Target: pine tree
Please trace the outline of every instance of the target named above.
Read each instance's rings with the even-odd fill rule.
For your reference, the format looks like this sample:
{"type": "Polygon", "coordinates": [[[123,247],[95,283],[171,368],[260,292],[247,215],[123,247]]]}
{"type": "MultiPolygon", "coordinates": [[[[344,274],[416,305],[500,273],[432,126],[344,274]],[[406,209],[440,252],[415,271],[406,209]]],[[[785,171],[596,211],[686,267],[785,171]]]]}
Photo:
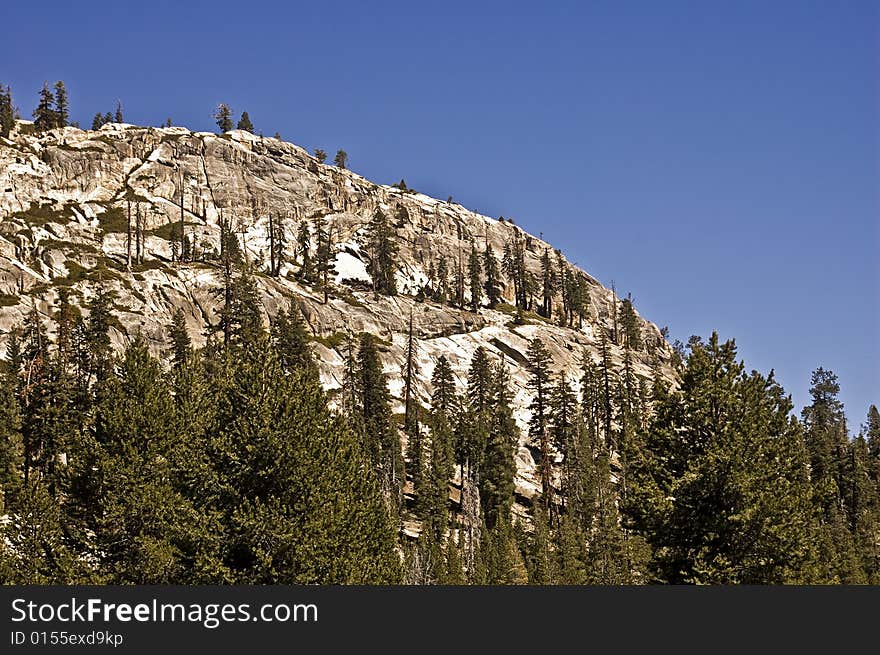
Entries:
{"type": "Polygon", "coordinates": [[[553,552],[553,547],[548,515],[543,504],[533,507],[533,531],[530,541],[528,568],[529,572],[529,583],[535,585],[549,585],[557,583],[558,577],[557,562],[553,552]]]}
{"type": "Polygon", "coordinates": [[[553,298],[557,290],[557,279],[555,269],[553,263],[550,258],[549,250],[545,247],[541,261],[541,278],[542,300],[541,315],[548,319],[552,318],[552,308],[553,298]]]}
{"type": "Polygon", "coordinates": [[[490,308],[495,308],[502,298],[500,275],[498,262],[492,249],[489,244],[487,239],[483,255],[483,267],[485,274],[484,289],[488,302],[490,308]]]}
{"type": "Polygon", "coordinates": [[[0,137],[8,138],[15,124],[16,117],[12,94],[11,87],[7,86],[4,88],[0,83],[0,137]]]}
{"type": "Polygon", "coordinates": [[[109,332],[112,321],[112,307],[115,294],[102,280],[95,287],[93,297],[87,302],[88,318],[85,325],[85,342],[87,359],[87,374],[89,379],[100,383],[108,377],[112,369],[112,361],[113,357],[109,332]]]}
{"type": "Polygon", "coordinates": [[[440,355],[433,370],[431,381],[432,385],[431,407],[433,412],[442,414],[448,421],[454,408],[456,395],[455,382],[454,374],[448,360],[445,355],[440,355]]]}
{"type": "Polygon", "coordinates": [[[334,160],[334,164],[341,169],[346,169],[348,159],[348,155],[345,150],[339,149],[336,153],[334,160]]]}
{"type": "Polygon", "coordinates": [[[37,476],[23,485],[17,504],[15,514],[11,516],[8,524],[0,528],[0,584],[61,584],[82,584],[90,581],[86,567],[71,549],[63,529],[61,515],[58,504],[43,482],[37,476]]]}
{"type": "Polygon", "coordinates": [[[428,421],[430,437],[427,450],[427,460],[419,463],[424,467],[419,490],[419,515],[422,522],[423,529],[431,534],[433,540],[438,543],[442,540],[448,524],[449,482],[452,472],[451,431],[448,421],[441,413],[430,414],[428,421]]]}
{"type": "Polygon", "coordinates": [[[603,414],[602,389],[599,371],[590,353],[584,349],[581,358],[581,371],[580,388],[581,392],[580,409],[586,439],[592,444],[597,444],[604,422],[602,418],[603,414]]]}
{"type": "Polygon", "coordinates": [[[560,250],[555,250],[556,262],[556,279],[561,296],[562,308],[559,319],[560,325],[571,324],[571,317],[572,313],[571,302],[571,285],[570,283],[571,273],[560,250]]]}
{"type": "MultiPolygon", "coordinates": [[[[269,219],[267,233],[269,239],[270,249],[270,263],[269,272],[271,276],[278,277],[285,262],[286,238],[286,218],[280,214],[269,212],[269,219]]],[[[308,241],[308,234],[306,238],[308,241]]]]}
{"type": "Polygon", "coordinates": [[[554,448],[564,453],[566,446],[572,439],[575,426],[576,397],[564,373],[559,373],[556,385],[550,391],[550,430],[552,435],[554,448]]]}
{"type": "Polygon", "coordinates": [[[798,423],[790,416],[791,402],[774,379],[754,372],[745,375],[743,364],[737,362],[734,342],[721,343],[714,333],[707,344],[695,340],[678,390],[660,399],[643,446],[630,456],[630,487],[626,507],[629,524],[648,540],[653,552],[651,567],[655,579],[673,583],[739,583],[762,584],[809,581],[813,579],[814,531],[807,464],[798,423]]]}
{"type": "Polygon", "coordinates": [[[637,351],[641,350],[641,341],[639,325],[632,302],[631,296],[629,295],[621,302],[620,321],[625,346],[630,349],[637,351]]]}
{"type": "Polygon", "coordinates": [[[584,320],[588,317],[589,302],[590,298],[586,278],[582,275],[575,276],[569,272],[568,273],[572,280],[569,293],[570,297],[570,306],[571,310],[570,325],[573,324],[573,320],[576,315],[578,321],[577,324],[578,329],[582,329],[584,320]]]}
{"type": "Polygon", "coordinates": [[[116,107],[114,115],[114,119],[113,122],[118,123],[124,123],[123,113],[123,109],[122,105],[121,100],[117,100],[116,107]]]}
{"type": "Polygon", "coordinates": [[[411,463],[411,474],[416,488],[418,488],[421,482],[423,451],[422,437],[419,422],[419,406],[414,387],[419,369],[413,325],[412,311],[410,310],[407,338],[407,342],[404,353],[404,362],[401,370],[404,386],[404,431],[407,436],[408,444],[408,459],[411,463]]]}
{"type": "Polygon", "coordinates": [[[809,457],[814,500],[820,513],[820,542],[824,544],[822,559],[828,565],[827,574],[831,579],[846,583],[856,583],[864,581],[851,531],[852,518],[847,511],[847,491],[851,483],[850,472],[849,442],[843,405],[838,398],[840,388],[837,377],[833,372],[819,368],[812,373],[810,393],[813,402],[802,411],[806,449],[809,457]]]}
{"type": "Polygon", "coordinates": [[[272,324],[270,338],[280,367],[285,373],[302,375],[314,381],[318,381],[318,371],[314,356],[309,346],[309,337],[299,310],[295,307],[291,307],[289,311],[280,311],[272,324]]]}
{"type": "Polygon", "coordinates": [[[301,260],[299,275],[300,279],[307,281],[312,281],[314,273],[311,252],[311,232],[309,222],[305,220],[300,222],[297,234],[297,252],[301,260]]]}
{"type": "Polygon", "coordinates": [[[880,497],[875,481],[871,478],[870,469],[871,465],[867,442],[863,432],[849,443],[847,474],[848,482],[845,492],[846,512],[850,522],[849,526],[852,537],[860,575],[855,578],[868,584],[880,579],[880,549],[876,537],[880,528],[880,497]]]}
{"type": "Polygon", "coordinates": [[[835,374],[820,368],[813,372],[810,391],[813,403],[802,411],[802,416],[805,432],[805,440],[810,458],[812,478],[821,497],[819,499],[826,510],[837,504],[842,474],[838,466],[847,441],[847,432],[843,407],[838,398],[840,387],[835,374]]]}
{"type": "Polygon", "coordinates": [[[33,113],[34,121],[34,125],[37,130],[42,131],[51,129],[57,125],[58,121],[57,115],[55,109],[55,97],[48,83],[45,81],[39,95],[39,101],[37,106],[33,113]]]}
{"type": "Polygon", "coordinates": [[[69,105],[68,98],[64,82],[59,80],[54,84],[55,94],[55,108],[54,112],[55,116],[55,122],[54,127],[66,127],[69,122],[69,105]]]}
{"type": "Polygon", "coordinates": [[[18,403],[16,399],[17,383],[17,371],[10,371],[0,374],[0,511],[7,515],[15,505],[20,490],[23,464],[23,444],[21,432],[21,418],[18,403]]]}
{"type": "Polygon", "coordinates": [[[171,349],[173,368],[178,369],[183,366],[192,354],[192,345],[187,328],[184,314],[181,308],[178,307],[173,314],[172,321],[168,328],[168,337],[171,344],[171,349]]]}
{"type": "Polygon", "coordinates": [[[586,538],[573,516],[566,512],[561,518],[559,526],[554,535],[555,551],[559,575],[558,584],[563,585],[580,585],[585,584],[588,578],[588,558],[586,538]]]}
{"type": "Polygon", "coordinates": [[[489,415],[491,409],[492,395],[495,390],[493,375],[497,372],[493,369],[488,353],[484,347],[480,346],[474,351],[468,373],[468,388],[467,393],[469,405],[475,414],[482,420],[489,415]]]}
{"type": "Polygon", "coordinates": [[[462,255],[460,247],[456,261],[456,268],[454,274],[454,284],[455,298],[454,302],[456,307],[463,309],[465,306],[465,289],[466,285],[465,278],[465,273],[462,261],[462,255]]]}
{"type": "Polygon", "coordinates": [[[601,403],[601,414],[604,442],[612,451],[617,445],[612,430],[613,409],[612,402],[612,379],[615,374],[611,358],[610,348],[605,330],[601,330],[600,341],[600,359],[599,363],[601,403]]]}
{"type": "Polygon", "coordinates": [[[598,483],[595,459],[597,444],[582,411],[568,435],[568,440],[565,445],[561,481],[565,502],[565,510],[560,531],[562,564],[572,582],[585,581],[586,573],[581,570],[587,563],[586,544],[593,529],[596,512],[598,483]],[[581,542],[582,546],[575,543],[581,542]]]}
{"type": "MultiPolygon", "coordinates": [[[[190,514],[188,504],[173,487],[169,458],[174,442],[172,399],[157,362],[150,356],[144,340],[136,339],[125,351],[118,370],[107,378],[96,408],[92,474],[100,483],[91,502],[94,506],[88,528],[94,535],[91,556],[97,559],[112,583],[166,584],[181,576],[179,552],[185,545],[177,541],[178,522],[186,523],[179,513],[190,514]]],[[[89,475],[84,467],[78,470],[78,476],[89,475]]]]}
{"type": "Polygon", "coordinates": [[[533,443],[537,443],[541,454],[540,473],[542,488],[542,506],[549,520],[554,520],[554,505],[552,481],[552,463],[550,449],[550,433],[549,435],[551,378],[550,366],[552,362],[550,354],[540,339],[536,338],[530,342],[527,354],[529,375],[528,386],[534,394],[530,407],[531,415],[529,422],[529,436],[533,443]]]}
{"type": "Polygon", "coordinates": [[[327,157],[327,153],[323,150],[317,147],[314,152],[314,156],[317,161],[322,164],[325,163],[327,157]]]}
{"type": "Polygon", "coordinates": [[[220,312],[220,328],[223,332],[223,341],[225,347],[230,345],[233,327],[235,320],[234,308],[235,296],[235,273],[242,263],[242,257],[239,243],[237,237],[230,228],[228,221],[221,213],[220,222],[220,254],[223,285],[222,289],[223,303],[220,312]]]}
{"type": "Polygon", "coordinates": [[[448,300],[449,296],[449,271],[446,258],[441,255],[438,259],[436,271],[436,280],[433,297],[435,301],[442,304],[448,300]]]}
{"type": "Polygon", "coordinates": [[[399,506],[404,470],[400,441],[392,416],[390,394],[388,390],[386,377],[383,372],[375,337],[368,333],[362,333],[357,356],[357,389],[360,412],[359,422],[362,426],[366,450],[382,484],[383,491],[392,503],[392,507],[396,510],[399,506]]]}
{"type": "Polygon", "coordinates": [[[221,103],[216,108],[213,114],[213,117],[221,133],[224,133],[233,129],[232,115],[232,111],[226,103],[221,103]]]}
{"type": "Polygon", "coordinates": [[[598,450],[595,465],[595,509],[592,524],[588,538],[587,571],[587,584],[631,584],[643,576],[648,553],[648,549],[642,537],[628,534],[623,528],[618,510],[619,499],[611,480],[611,463],[609,451],[602,445],[598,450]]]}
{"type": "Polygon", "coordinates": [[[519,429],[513,416],[512,397],[509,372],[504,363],[501,362],[494,367],[492,397],[492,414],[481,467],[480,498],[487,526],[490,530],[500,523],[509,524],[514,491],[514,480],[516,472],[515,453],[519,440],[519,429]]]}
{"type": "Polygon", "coordinates": [[[499,522],[491,529],[484,525],[481,535],[480,549],[480,557],[485,570],[483,582],[487,584],[504,585],[528,584],[528,573],[513,530],[508,522],[499,522]]]}
{"type": "MultiPolygon", "coordinates": [[[[870,457],[876,461],[880,459],[880,413],[876,405],[871,405],[868,411],[865,431],[869,454],[870,457]]],[[[880,470],[878,470],[875,480],[880,479],[880,470]]]]}
{"type": "MultiPolygon", "coordinates": [[[[400,581],[400,566],[394,551],[394,530],[379,494],[379,486],[361,444],[338,417],[333,417],[327,412],[325,395],[318,384],[301,376],[283,376],[270,350],[261,357],[233,360],[232,385],[227,392],[229,400],[217,418],[218,448],[229,453],[220,471],[225,485],[232,493],[222,506],[228,517],[229,533],[224,560],[239,582],[259,584],[332,584],[395,583],[400,581]]],[[[367,413],[375,414],[374,400],[383,393],[375,389],[366,391],[367,413]]],[[[374,427],[376,416],[371,415],[369,423],[374,427]]]]}
{"type": "Polygon", "coordinates": [[[470,302],[471,311],[476,312],[479,308],[482,297],[482,273],[480,259],[475,246],[472,242],[467,268],[469,284],[470,302]]]}
{"type": "Polygon", "coordinates": [[[233,282],[230,334],[230,342],[238,347],[245,348],[255,348],[259,346],[263,335],[262,318],[259,308],[262,304],[257,286],[250,265],[245,264],[239,268],[238,273],[233,282]]]}
{"type": "Polygon", "coordinates": [[[58,292],[57,310],[52,317],[56,325],[56,356],[60,370],[67,373],[76,357],[74,345],[74,332],[78,323],[81,319],[81,314],[78,308],[71,303],[69,290],[61,288],[58,292]]]}
{"type": "Polygon", "coordinates": [[[327,304],[331,282],[335,277],[336,273],[335,264],[335,253],[332,241],[332,228],[323,217],[319,216],[316,220],[315,229],[315,235],[317,242],[317,247],[315,257],[315,271],[323,293],[323,303],[327,304]]]}
{"type": "Polygon", "coordinates": [[[369,255],[368,272],[372,279],[374,294],[396,295],[397,291],[395,277],[398,266],[398,248],[395,232],[387,217],[381,209],[377,209],[373,216],[368,227],[368,249],[369,255]]]}
{"type": "Polygon", "coordinates": [[[507,240],[505,244],[504,255],[502,263],[505,272],[511,280],[514,286],[515,305],[523,310],[528,310],[529,285],[528,274],[525,263],[525,245],[518,228],[514,227],[512,237],[507,240]]]}
{"type": "Polygon", "coordinates": [[[444,555],[445,564],[445,568],[438,581],[438,584],[452,586],[456,586],[465,585],[467,581],[464,570],[461,556],[460,547],[450,534],[446,543],[446,547],[444,555]]]}
{"type": "Polygon", "coordinates": [[[236,129],[254,133],[255,129],[247,111],[243,111],[239,120],[237,124],[236,129]]]}

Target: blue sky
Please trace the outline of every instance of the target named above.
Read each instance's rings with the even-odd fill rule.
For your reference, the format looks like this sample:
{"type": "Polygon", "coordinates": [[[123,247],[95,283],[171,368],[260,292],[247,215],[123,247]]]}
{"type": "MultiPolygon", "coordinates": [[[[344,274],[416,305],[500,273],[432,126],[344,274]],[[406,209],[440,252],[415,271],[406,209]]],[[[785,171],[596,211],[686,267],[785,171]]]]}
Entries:
{"type": "Polygon", "coordinates": [[[211,110],[219,101],[248,112],[258,129],[311,148],[347,149],[353,170],[386,184],[404,178],[411,187],[493,216],[505,215],[552,242],[597,278],[633,295],[639,311],[684,341],[692,334],[735,337],[748,367],[775,372],[799,408],[807,402],[810,371],[819,365],[837,372],[852,428],[863,422],[869,403],[880,403],[880,300],[878,184],[878,10],[875,2],[798,2],[441,2],[188,2],[114,3],[72,2],[42,3],[39,16],[28,3],[5,3],[0,48],[0,81],[12,85],[16,103],[29,115],[42,80],[64,79],[70,91],[73,119],[87,125],[96,111],[111,111],[120,97],[129,123],[158,124],[168,117],[192,129],[212,129],[211,110]]]}

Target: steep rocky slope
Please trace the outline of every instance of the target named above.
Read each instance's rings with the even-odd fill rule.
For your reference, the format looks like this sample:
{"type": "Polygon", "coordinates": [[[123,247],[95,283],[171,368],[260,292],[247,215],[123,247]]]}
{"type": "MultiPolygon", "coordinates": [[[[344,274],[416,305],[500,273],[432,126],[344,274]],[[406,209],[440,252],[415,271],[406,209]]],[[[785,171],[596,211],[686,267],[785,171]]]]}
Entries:
{"type": "MultiPolygon", "coordinates": [[[[480,346],[508,361],[516,394],[517,418],[523,426],[528,418],[525,355],[529,338],[540,337],[551,351],[556,369],[576,382],[583,352],[596,355],[600,330],[611,330],[617,298],[580,269],[589,295],[588,316],[581,329],[570,329],[530,314],[525,325],[514,325],[509,307],[473,312],[421,299],[418,292],[426,282],[429,268],[442,255],[452,264],[467,258],[472,240],[481,252],[487,240],[500,261],[505,243],[517,230],[526,243],[526,266],[538,275],[543,249],[553,247],[510,223],[474,213],[459,205],[369,181],[352,172],[316,162],[302,147],[236,130],[222,135],[191,132],[183,128],[148,128],[112,123],[95,132],[66,128],[35,136],[26,122],[20,122],[9,140],[0,139],[0,345],[5,334],[34,306],[48,316],[60,288],[70,288],[74,302],[81,305],[90,297],[99,263],[103,278],[117,292],[114,343],[121,347],[130,336],[140,332],[157,352],[167,348],[165,330],[176,308],[183,308],[196,345],[219,320],[221,279],[219,267],[208,256],[219,244],[221,214],[235,226],[246,255],[259,272],[268,269],[268,216],[283,217],[289,261],[299,222],[323,215],[331,226],[338,272],[336,289],[326,305],[320,291],[294,279],[299,266],[286,262],[278,277],[256,276],[267,322],[280,310],[297,304],[316,338],[314,346],[326,388],[339,388],[342,376],[341,335],[368,330],[384,339],[383,359],[393,395],[401,397],[401,370],[409,314],[413,317],[419,357],[418,398],[427,403],[434,361],[445,353],[463,386],[472,353],[480,346]],[[369,288],[363,240],[367,223],[377,208],[400,219],[395,230],[400,247],[399,296],[375,298],[369,288]],[[129,200],[139,206],[145,221],[144,263],[126,264],[126,215],[129,200]],[[175,263],[171,226],[180,220],[181,204],[187,233],[207,261],[175,263]]],[[[644,345],[636,354],[635,373],[650,378],[656,373],[672,379],[671,350],[655,325],[640,318],[644,345]]],[[[533,456],[524,434],[518,457],[517,492],[528,498],[539,489],[533,456]]],[[[612,345],[612,357],[619,363],[621,350],[612,345]]],[[[512,302],[512,289],[508,285],[503,295],[512,302]]]]}

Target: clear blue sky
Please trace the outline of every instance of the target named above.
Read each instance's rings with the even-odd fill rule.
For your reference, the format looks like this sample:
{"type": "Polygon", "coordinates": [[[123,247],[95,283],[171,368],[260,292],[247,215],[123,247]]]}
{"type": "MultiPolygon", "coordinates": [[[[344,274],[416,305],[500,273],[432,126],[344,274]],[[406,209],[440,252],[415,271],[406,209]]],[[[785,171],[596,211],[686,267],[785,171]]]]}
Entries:
{"type": "Polygon", "coordinates": [[[863,422],[869,403],[880,403],[880,274],[878,270],[878,13],[876,2],[673,2],[311,2],[161,2],[80,2],[4,3],[0,49],[0,81],[12,85],[17,104],[29,115],[42,80],[64,79],[70,91],[73,119],[87,125],[96,111],[110,111],[121,97],[128,122],[157,125],[167,117],[192,129],[212,129],[211,108],[221,101],[248,111],[258,129],[311,148],[347,149],[351,168],[376,181],[390,183],[404,177],[410,186],[493,216],[511,216],[529,231],[540,233],[600,280],[632,293],[640,312],[684,341],[691,334],[735,337],[748,367],[775,372],[799,408],[807,401],[810,371],[819,365],[838,372],[852,428],[863,422]]]}

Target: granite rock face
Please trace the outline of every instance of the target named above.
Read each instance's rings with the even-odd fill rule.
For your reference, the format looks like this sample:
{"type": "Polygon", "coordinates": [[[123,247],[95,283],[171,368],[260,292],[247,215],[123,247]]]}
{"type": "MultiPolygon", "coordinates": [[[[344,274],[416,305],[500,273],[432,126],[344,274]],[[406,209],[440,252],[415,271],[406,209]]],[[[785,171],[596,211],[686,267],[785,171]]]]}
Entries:
{"type": "MultiPolygon", "coordinates": [[[[487,242],[501,261],[505,243],[517,232],[526,244],[526,267],[538,276],[542,253],[554,247],[511,224],[475,213],[459,205],[394,187],[375,184],[352,172],[318,162],[297,145],[236,130],[224,134],[194,133],[180,127],[150,128],[111,123],[94,132],[69,127],[34,136],[27,122],[19,121],[9,140],[0,138],[0,350],[6,347],[4,335],[35,306],[47,316],[62,286],[70,290],[75,304],[83,305],[92,293],[98,264],[116,295],[117,327],[113,328],[112,340],[118,348],[139,332],[158,354],[168,347],[165,329],[177,307],[184,311],[194,344],[204,343],[206,333],[219,323],[221,275],[210,255],[219,245],[221,215],[234,225],[246,257],[258,271],[266,271],[269,263],[268,216],[283,220],[287,257],[279,276],[256,275],[266,323],[280,310],[298,306],[316,339],[314,346],[325,388],[340,387],[343,357],[334,347],[342,334],[369,331],[383,338],[383,359],[393,396],[401,398],[401,369],[409,317],[412,312],[419,356],[418,397],[427,404],[434,361],[445,353],[463,386],[472,353],[480,346],[508,362],[516,396],[517,418],[523,428],[528,419],[525,356],[529,338],[540,337],[553,355],[555,368],[576,384],[584,352],[597,359],[600,330],[611,330],[618,298],[585,272],[567,264],[587,282],[590,313],[580,329],[569,329],[529,314],[525,325],[515,325],[509,307],[474,312],[420,299],[419,291],[428,279],[428,269],[444,256],[453,271],[461,258],[465,266],[472,241],[481,252],[487,242]],[[336,289],[326,305],[320,291],[295,279],[294,244],[299,222],[322,216],[331,228],[337,266],[336,289]],[[396,297],[377,297],[370,291],[363,242],[367,223],[378,207],[395,220],[400,259],[396,297]],[[126,217],[130,207],[141,214],[145,230],[143,264],[127,264],[126,217]],[[170,227],[182,217],[186,232],[205,262],[177,263],[170,227]]],[[[647,377],[661,375],[673,381],[672,350],[655,324],[640,318],[643,344],[635,358],[635,373],[647,377]]],[[[540,490],[533,458],[524,430],[518,457],[517,492],[526,499],[540,490]]],[[[620,363],[622,350],[612,345],[612,357],[620,363]]],[[[512,303],[513,286],[506,286],[503,295],[512,303]]]]}

